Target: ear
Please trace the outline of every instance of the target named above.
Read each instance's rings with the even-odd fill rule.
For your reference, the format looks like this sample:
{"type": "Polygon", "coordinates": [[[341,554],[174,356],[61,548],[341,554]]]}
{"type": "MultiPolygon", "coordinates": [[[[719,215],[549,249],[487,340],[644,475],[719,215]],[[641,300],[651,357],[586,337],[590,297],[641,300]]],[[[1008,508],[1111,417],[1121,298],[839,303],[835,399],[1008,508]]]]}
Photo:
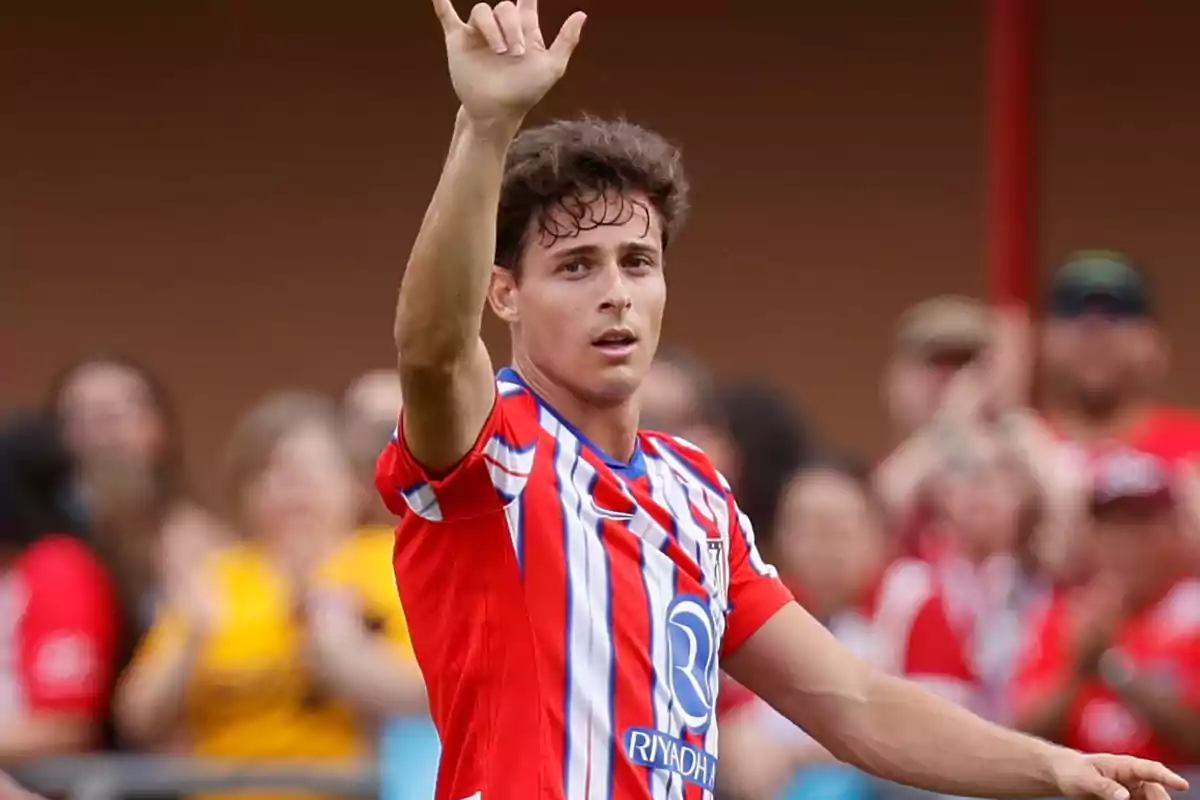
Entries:
{"type": "Polygon", "coordinates": [[[494,313],[506,324],[512,324],[519,321],[519,287],[515,274],[510,270],[494,265],[491,277],[488,293],[488,301],[494,313]]]}

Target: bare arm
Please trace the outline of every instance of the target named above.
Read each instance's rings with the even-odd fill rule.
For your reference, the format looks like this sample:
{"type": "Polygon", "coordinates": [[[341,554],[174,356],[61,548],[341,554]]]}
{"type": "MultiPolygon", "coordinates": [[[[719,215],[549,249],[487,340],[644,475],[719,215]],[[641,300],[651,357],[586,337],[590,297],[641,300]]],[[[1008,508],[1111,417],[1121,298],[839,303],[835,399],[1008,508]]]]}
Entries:
{"type": "Polygon", "coordinates": [[[114,710],[118,726],[124,736],[137,743],[147,745],[161,742],[173,733],[184,716],[188,686],[202,643],[202,635],[192,627],[177,646],[164,648],[148,657],[137,659],[128,669],[120,682],[114,702],[114,710]]]}
{"type": "Polygon", "coordinates": [[[494,261],[497,213],[507,149],[527,113],[562,76],[581,32],[585,16],[577,12],[568,19],[556,40],[548,48],[542,38],[535,0],[476,5],[468,21],[461,20],[449,0],[433,0],[443,30],[451,78],[462,105],[444,170],[413,248],[400,288],[394,332],[405,404],[405,439],[414,456],[433,472],[450,469],[470,451],[496,398],[491,362],[479,335],[494,261]]]}
{"type": "Polygon", "coordinates": [[[334,593],[314,593],[308,615],[309,644],[318,670],[328,685],[362,711],[374,717],[418,714],[428,709],[424,681],[415,663],[401,652],[396,643],[382,636],[371,635],[364,627],[359,607],[334,593]]]}
{"type": "Polygon", "coordinates": [[[481,129],[460,110],[447,162],[406,268],[397,303],[395,334],[406,413],[405,438],[414,455],[430,470],[448,470],[469,451],[489,413],[495,392],[491,361],[479,335],[494,255],[497,208],[505,154],[516,129],[498,125],[481,129]]]}
{"type": "Polygon", "coordinates": [[[35,713],[14,718],[0,728],[0,763],[11,764],[34,758],[85,752],[95,744],[97,731],[95,721],[86,715],[68,714],[35,713]]]}
{"type": "Polygon", "coordinates": [[[760,628],[725,664],[730,674],[811,734],[837,758],[883,778],[947,794],[981,796],[1046,796],[1055,793],[1057,785],[1055,760],[1068,751],[1031,737],[998,727],[906,681],[883,674],[854,657],[800,607],[792,603],[760,628]]]}

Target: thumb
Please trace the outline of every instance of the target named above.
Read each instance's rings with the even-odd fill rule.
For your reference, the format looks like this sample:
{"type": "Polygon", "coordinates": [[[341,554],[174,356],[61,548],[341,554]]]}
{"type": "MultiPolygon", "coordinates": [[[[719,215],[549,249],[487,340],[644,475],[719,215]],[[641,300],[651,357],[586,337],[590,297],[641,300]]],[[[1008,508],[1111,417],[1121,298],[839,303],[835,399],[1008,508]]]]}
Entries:
{"type": "Polygon", "coordinates": [[[564,23],[548,51],[559,59],[564,65],[568,62],[579,42],[587,15],[581,11],[576,11],[564,23]]]}

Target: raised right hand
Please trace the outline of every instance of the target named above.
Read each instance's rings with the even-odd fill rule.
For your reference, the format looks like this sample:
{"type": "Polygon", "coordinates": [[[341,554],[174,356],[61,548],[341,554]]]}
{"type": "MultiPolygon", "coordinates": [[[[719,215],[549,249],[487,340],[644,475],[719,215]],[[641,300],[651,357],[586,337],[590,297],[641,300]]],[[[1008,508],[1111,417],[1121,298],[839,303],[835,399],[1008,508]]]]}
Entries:
{"type": "Polygon", "coordinates": [[[586,15],[577,11],[567,19],[553,43],[547,46],[541,33],[536,0],[504,0],[491,8],[486,2],[475,5],[466,23],[459,17],[450,0],[432,0],[444,31],[449,69],[454,88],[469,119],[482,123],[502,122],[518,123],[564,74],[571,55],[578,43],[586,15]]]}

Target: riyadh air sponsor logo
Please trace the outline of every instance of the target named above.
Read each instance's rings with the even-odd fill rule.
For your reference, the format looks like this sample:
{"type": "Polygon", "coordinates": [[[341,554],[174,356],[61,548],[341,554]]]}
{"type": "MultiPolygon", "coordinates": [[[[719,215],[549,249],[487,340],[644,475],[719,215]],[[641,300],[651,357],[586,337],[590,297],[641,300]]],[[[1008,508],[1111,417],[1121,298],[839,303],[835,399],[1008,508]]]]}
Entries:
{"type": "Polygon", "coordinates": [[[624,744],[627,755],[632,763],[651,768],[665,770],[678,775],[684,780],[699,786],[711,792],[715,787],[717,759],[699,747],[661,732],[646,728],[635,727],[627,730],[624,737],[624,744]]]}

